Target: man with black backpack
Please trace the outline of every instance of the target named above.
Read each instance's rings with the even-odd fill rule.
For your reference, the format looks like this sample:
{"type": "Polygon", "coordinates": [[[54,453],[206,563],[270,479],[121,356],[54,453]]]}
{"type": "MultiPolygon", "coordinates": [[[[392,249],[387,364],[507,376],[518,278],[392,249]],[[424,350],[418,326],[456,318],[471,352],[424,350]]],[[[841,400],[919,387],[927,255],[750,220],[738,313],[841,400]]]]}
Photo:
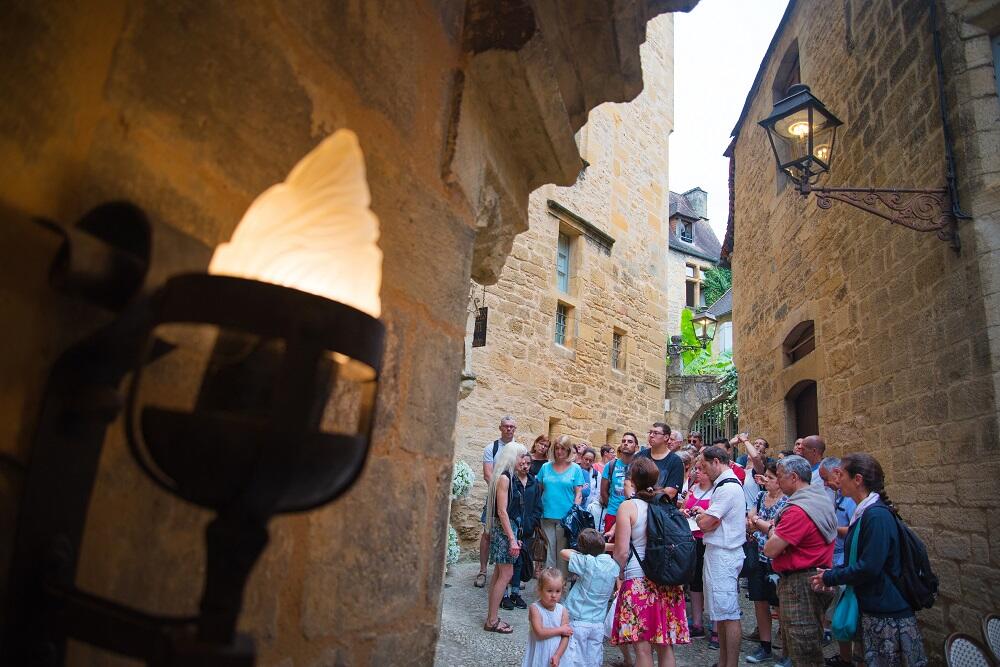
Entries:
{"type": "Polygon", "coordinates": [[[741,644],[740,608],[738,578],[743,565],[746,517],[746,504],[742,485],[731,469],[729,456],[723,448],[713,445],[702,450],[704,471],[713,483],[711,503],[707,510],[697,506],[693,509],[699,529],[704,533],[705,554],[703,579],[706,609],[711,620],[715,622],[719,640],[719,667],[737,667],[741,644]]]}

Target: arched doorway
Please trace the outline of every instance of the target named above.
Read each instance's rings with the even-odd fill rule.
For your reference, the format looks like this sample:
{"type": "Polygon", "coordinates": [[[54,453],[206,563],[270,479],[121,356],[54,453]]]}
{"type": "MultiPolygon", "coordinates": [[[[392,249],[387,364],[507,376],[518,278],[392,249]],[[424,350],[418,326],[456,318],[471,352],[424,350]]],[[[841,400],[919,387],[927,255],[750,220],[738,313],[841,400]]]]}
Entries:
{"type": "Polygon", "coordinates": [[[786,395],[786,411],[788,422],[787,432],[791,440],[819,433],[818,406],[817,383],[812,380],[803,380],[792,387],[786,395]]]}

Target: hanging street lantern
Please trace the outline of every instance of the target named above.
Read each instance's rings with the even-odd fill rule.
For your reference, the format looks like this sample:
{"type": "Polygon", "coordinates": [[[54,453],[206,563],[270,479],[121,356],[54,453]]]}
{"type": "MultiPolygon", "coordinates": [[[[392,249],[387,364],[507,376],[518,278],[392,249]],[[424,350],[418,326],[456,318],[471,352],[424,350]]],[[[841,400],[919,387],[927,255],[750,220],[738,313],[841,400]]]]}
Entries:
{"type": "Polygon", "coordinates": [[[789,96],[775,103],[772,114],[758,123],[766,130],[778,165],[796,184],[809,183],[821,174],[830,170],[837,129],[842,123],[810,91],[809,86],[798,84],[791,87],[789,96]]]}
{"type": "Polygon", "coordinates": [[[683,344],[683,337],[678,335],[671,336],[670,342],[667,347],[668,355],[675,356],[687,351],[700,351],[706,349],[711,343],[714,338],[717,326],[717,319],[707,311],[702,311],[694,316],[691,321],[694,329],[695,335],[700,344],[692,345],[683,344]]]}
{"type": "Polygon", "coordinates": [[[790,88],[788,96],[776,102],[770,115],[758,122],[766,130],[777,166],[795,183],[800,194],[805,197],[812,193],[817,195],[817,205],[823,209],[830,209],[835,201],[843,202],[896,224],[921,232],[936,232],[939,238],[949,242],[957,251],[960,246],[956,219],[966,217],[955,205],[955,178],[950,143],[946,133],[946,155],[948,159],[948,187],[933,189],[887,189],[844,187],[817,187],[813,185],[821,174],[830,173],[838,127],[843,124],[805,85],[797,84],[790,88]]]}
{"type": "Polygon", "coordinates": [[[703,349],[711,343],[714,338],[717,322],[716,318],[707,311],[703,311],[692,318],[692,323],[697,337],[700,342],[703,349]]]}

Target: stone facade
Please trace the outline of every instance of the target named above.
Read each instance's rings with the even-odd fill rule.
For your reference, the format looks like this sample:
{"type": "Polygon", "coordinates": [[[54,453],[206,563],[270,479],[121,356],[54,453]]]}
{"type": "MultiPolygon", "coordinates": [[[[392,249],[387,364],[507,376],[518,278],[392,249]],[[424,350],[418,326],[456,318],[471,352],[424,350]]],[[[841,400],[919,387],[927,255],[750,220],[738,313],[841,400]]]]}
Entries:
{"type": "Polygon", "coordinates": [[[680,333],[681,310],[688,307],[688,282],[693,284],[693,305],[698,308],[703,301],[700,295],[700,288],[703,272],[718,265],[721,245],[707,218],[707,193],[699,187],[683,193],[670,192],[670,207],[666,290],[668,302],[668,330],[670,334],[680,333]],[[686,236],[681,232],[685,224],[689,226],[690,236],[686,236]],[[694,268],[693,277],[689,266],[694,268]]]}
{"type": "MultiPolygon", "coordinates": [[[[666,329],[665,256],[667,225],[667,141],[673,125],[673,18],[667,15],[650,22],[642,54],[645,89],[631,104],[606,104],[592,111],[579,136],[581,154],[589,164],[573,187],[542,187],[529,197],[529,230],[518,236],[497,284],[486,288],[485,304],[489,309],[487,345],[469,349],[469,367],[477,382],[470,395],[460,402],[455,434],[456,456],[469,462],[480,475],[482,448],[497,437],[499,417],[509,413],[518,419],[517,439],[528,445],[539,434],[568,434],[598,446],[619,440],[623,431],[644,429],[663,416],[666,329]],[[569,239],[569,273],[565,292],[557,284],[557,245],[560,232],[569,239]],[[556,312],[559,303],[570,309],[564,344],[555,343],[556,312]],[[621,334],[624,352],[619,370],[612,367],[612,337],[621,334]]],[[[453,524],[467,542],[478,537],[480,512],[486,488],[480,480],[470,498],[454,503],[453,524]]]]}
{"type": "MultiPolygon", "coordinates": [[[[27,220],[38,215],[69,224],[101,201],[127,198],[143,208],[155,224],[181,230],[210,248],[227,239],[254,196],[277,181],[323,138],[342,126],[356,131],[365,156],[373,209],[381,221],[383,320],[388,328],[386,358],[367,469],[348,494],[322,510],[276,519],[271,526],[271,544],[252,572],[240,625],[257,640],[260,666],[431,665],[438,624],[453,448],[452,441],[469,278],[494,281],[516,235],[527,227],[527,195],[544,183],[572,184],[582,166],[574,138],[593,106],[630,100],[642,90],[639,50],[651,16],[696,5],[696,0],[606,3],[382,2],[344,3],[246,2],[237,13],[220,4],[111,0],[82,7],[70,2],[13,3],[0,20],[6,55],[0,64],[0,177],[0,254],[2,337],[0,372],[0,567],[6,572],[42,394],[49,367],[65,347],[109,320],[109,313],[62,296],[47,285],[47,270],[57,250],[56,236],[27,220]]],[[[76,583],[83,589],[151,612],[189,614],[196,610],[204,566],[202,532],[209,515],[165,494],[139,471],[115,423],[105,443],[89,508],[76,583]]],[[[187,380],[168,362],[149,369],[146,382],[165,391],[187,380]]],[[[122,664],[107,654],[75,644],[69,664],[122,664]]],[[[158,271],[199,265],[175,251],[158,271]]],[[[652,183],[644,190],[620,195],[657,198],[652,183]]],[[[652,364],[636,346],[635,369],[652,364]]],[[[656,405],[663,381],[647,391],[656,405]]],[[[629,218],[629,226],[653,222],[629,218]]]]}
{"type": "Polygon", "coordinates": [[[1000,370],[1000,170],[1000,106],[993,80],[988,35],[998,30],[996,3],[939,1],[949,118],[955,137],[960,204],[972,219],[960,222],[963,247],[959,255],[932,234],[919,234],[840,203],[825,211],[779,179],[766,134],[755,122],[769,114],[777,95],[775,80],[786,80],[796,45],[801,79],[845,123],[838,134],[832,172],[822,186],[942,188],[946,181],[943,137],[928,3],[919,0],[848,2],[792,2],[748,99],[731,150],[735,165],[733,216],[727,238],[734,275],[734,314],[741,422],[779,447],[788,446],[796,428],[794,410],[786,397],[809,380],[816,383],[819,429],[836,455],[861,450],[877,456],[888,475],[888,491],[912,526],[925,538],[941,582],[941,598],[934,608],[920,613],[929,650],[940,653],[943,637],[953,630],[978,635],[981,615],[1000,607],[1000,444],[998,440],[998,381],[1000,370]],[[782,348],[786,338],[808,320],[814,322],[815,350],[792,364],[782,348]]]}

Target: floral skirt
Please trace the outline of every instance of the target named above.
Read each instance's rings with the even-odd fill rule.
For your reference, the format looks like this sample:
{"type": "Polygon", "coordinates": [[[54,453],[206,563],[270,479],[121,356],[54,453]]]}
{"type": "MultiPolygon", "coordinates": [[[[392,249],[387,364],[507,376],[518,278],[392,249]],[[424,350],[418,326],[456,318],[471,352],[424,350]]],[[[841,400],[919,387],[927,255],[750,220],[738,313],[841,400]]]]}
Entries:
{"type": "Polygon", "coordinates": [[[855,661],[860,663],[862,658],[869,667],[926,667],[929,663],[924,649],[922,636],[914,616],[902,619],[877,617],[862,614],[860,628],[861,642],[855,642],[855,661]],[[863,656],[857,655],[859,646],[863,648],[863,656]]]}
{"type": "Polygon", "coordinates": [[[492,527],[489,554],[489,562],[492,564],[513,564],[517,559],[509,554],[510,543],[500,524],[500,520],[496,519],[492,527]]]}
{"type": "Polygon", "coordinates": [[[644,641],[662,645],[689,644],[690,637],[683,590],[683,586],[661,586],[643,577],[624,581],[617,600],[617,607],[612,628],[611,643],[617,645],[644,641]]]}

